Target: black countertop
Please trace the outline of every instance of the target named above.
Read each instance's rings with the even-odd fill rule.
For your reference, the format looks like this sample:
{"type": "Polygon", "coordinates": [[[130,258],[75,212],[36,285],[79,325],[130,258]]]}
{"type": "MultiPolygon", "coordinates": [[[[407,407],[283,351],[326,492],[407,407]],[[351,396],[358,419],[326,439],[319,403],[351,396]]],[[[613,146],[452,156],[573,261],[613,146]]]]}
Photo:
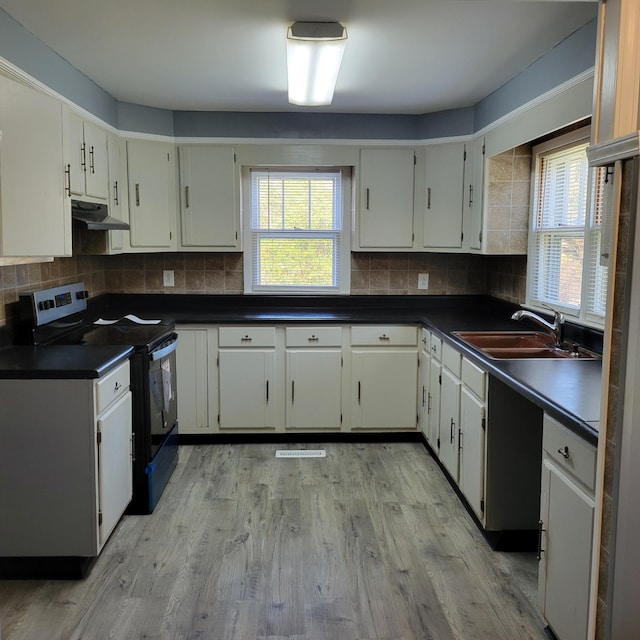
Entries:
{"type": "MultiPolygon", "coordinates": [[[[491,374],[518,391],[528,399],[593,444],[597,444],[601,393],[601,360],[492,360],[461,341],[451,332],[467,330],[538,330],[538,325],[510,320],[510,316],[520,306],[484,295],[422,296],[270,296],[155,294],[110,294],[95,299],[90,306],[95,316],[114,317],[132,313],[148,318],[172,318],[177,324],[310,323],[379,324],[420,323],[450,342],[491,374]]],[[[566,323],[565,338],[602,353],[602,333],[566,323]]]]}
{"type": "Polygon", "coordinates": [[[115,366],[129,358],[133,351],[133,347],[127,346],[58,345],[36,346],[11,346],[0,350],[0,379],[88,379],[99,378],[115,366]]]}

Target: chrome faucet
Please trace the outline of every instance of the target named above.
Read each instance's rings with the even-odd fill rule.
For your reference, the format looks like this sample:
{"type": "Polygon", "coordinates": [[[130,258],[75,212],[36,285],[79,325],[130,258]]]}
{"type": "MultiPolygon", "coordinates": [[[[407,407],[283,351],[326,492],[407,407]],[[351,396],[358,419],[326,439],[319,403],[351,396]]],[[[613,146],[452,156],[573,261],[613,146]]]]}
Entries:
{"type": "Polygon", "coordinates": [[[563,348],[564,342],[564,337],[563,332],[564,326],[564,318],[563,314],[555,310],[551,310],[554,312],[554,322],[550,323],[540,316],[527,310],[521,309],[514,313],[511,317],[512,320],[521,320],[524,318],[528,318],[542,327],[554,338],[554,346],[557,348],[563,348]]]}

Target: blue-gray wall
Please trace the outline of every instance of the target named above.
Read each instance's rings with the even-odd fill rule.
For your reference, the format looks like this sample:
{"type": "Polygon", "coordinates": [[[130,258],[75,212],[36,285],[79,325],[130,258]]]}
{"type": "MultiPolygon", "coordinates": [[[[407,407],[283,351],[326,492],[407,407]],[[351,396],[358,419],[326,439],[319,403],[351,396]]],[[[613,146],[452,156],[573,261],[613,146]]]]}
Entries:
{"type": "Polygon", "coordinates": [[[416,140],[468,135],[483,128],[518,107],[594,66],[596,51],[597,19],[589,22],[511,80],[475,105],[464,108],[419,115],[336,114],[292,112],[283,113],[211,112],[173,111],[119,102],[29,32],[0,8],[0,56],[12,63],[81,107],[120,130],[180,137],[223,137],[240,138],[416,140]]]}

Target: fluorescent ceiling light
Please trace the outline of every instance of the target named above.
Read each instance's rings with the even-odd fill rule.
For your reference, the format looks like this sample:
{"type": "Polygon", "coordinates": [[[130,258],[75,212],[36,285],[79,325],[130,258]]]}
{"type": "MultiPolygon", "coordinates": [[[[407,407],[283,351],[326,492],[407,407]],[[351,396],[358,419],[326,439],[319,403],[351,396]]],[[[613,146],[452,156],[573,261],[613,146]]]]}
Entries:
{"type": "Polygon", "coordinates": [[[331,105],[334,90],[348,34],[344,26],[336,22],[295,22],[288,28],[287,41],[288,93],[290,103],[307,106],[331,105]]]}

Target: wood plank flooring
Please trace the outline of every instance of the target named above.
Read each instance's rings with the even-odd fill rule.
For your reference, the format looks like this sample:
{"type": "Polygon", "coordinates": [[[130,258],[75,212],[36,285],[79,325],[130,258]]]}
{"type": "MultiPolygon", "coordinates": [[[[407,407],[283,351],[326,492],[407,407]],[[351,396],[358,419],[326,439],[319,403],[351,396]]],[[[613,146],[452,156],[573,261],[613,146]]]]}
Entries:
{"type": "Polygon", "coordinates": [[[537,567],[531,555],[492,552],[426,450],[420,443],[363,444],[331,443],[304,445],[202,445],[181,447],[179,466],[153,515],[124,517],[85,581],[0,581],[0,637],[4,640],[202,639],[221,640],[545,640],[544,624],[533,603],[537,567]],[[275,459],[276,448],[327,449],[327,458],[275,459]]]}

